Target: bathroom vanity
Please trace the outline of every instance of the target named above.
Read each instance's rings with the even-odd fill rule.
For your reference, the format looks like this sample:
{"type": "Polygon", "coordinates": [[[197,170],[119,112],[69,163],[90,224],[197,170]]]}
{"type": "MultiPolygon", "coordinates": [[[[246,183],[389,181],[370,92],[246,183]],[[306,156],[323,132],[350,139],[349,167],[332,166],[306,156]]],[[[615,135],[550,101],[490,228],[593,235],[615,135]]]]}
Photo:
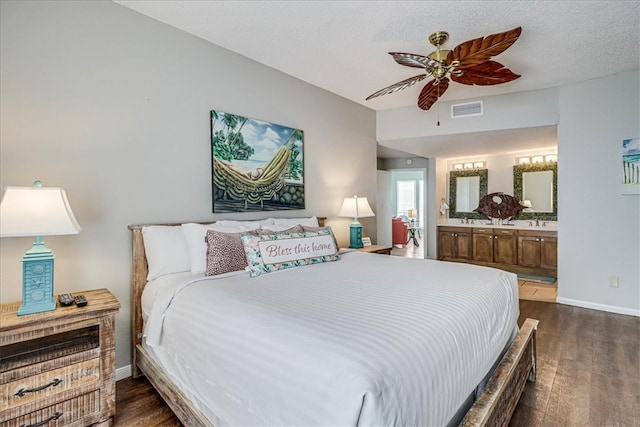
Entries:
{"type": "Polygon", "coordinates": [[[538,226],[534,221],[518,221],[512,225],[492,225],[483,220],[451,220],[447,223],[438,224],[438,259],[448,261],[462,262],[493,267],[513,272],[557,277],[557,222],[538,222],[538,226]]]}

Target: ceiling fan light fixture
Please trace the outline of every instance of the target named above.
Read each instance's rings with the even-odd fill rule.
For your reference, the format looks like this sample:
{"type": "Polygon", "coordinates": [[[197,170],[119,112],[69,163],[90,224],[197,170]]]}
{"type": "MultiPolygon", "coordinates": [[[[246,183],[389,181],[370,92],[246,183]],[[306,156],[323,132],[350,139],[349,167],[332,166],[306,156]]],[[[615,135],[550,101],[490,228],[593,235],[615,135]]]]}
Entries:
{"type": "Polygon", "coordinates": [[[520,26],[508,31],[466,41],[458,45],[452,50],[440,50],[441,46],[448,40],[449,34],[445,31],[440,31],[433,33],[429,36],[429,42],[436,47],[436,51],[432,52],[426,56],[408,53],[396,52],[389,52],[398,64],[411,67],[424,69],[425,74],[412,77],[387,87],[376,92],[366,98],[368,100],[378,96],[396,92],[409,87],[428,76],[432,76],[434,80],[427,83],[418,96],[418,107],[427,111],[444,93],[448,87],[449,81],[447,74],[451,75],[451,80],[459,84],[472,85],[492,85],[510,82],[520,77],[501,64],[490,59],[507,49],[518,39],[522,30],[520,26]],[[436,91],[432,90],[441,83],[445,83],[436,91]]]}

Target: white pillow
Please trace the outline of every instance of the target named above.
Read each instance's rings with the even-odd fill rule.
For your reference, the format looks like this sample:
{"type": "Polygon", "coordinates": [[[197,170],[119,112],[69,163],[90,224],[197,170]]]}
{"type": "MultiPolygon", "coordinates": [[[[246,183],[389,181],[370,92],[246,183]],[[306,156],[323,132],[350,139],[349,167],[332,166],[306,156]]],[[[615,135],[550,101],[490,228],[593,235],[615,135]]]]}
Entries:
{"type": "Polygon", "coordinates": [[[309,218],[274,218],[273,220],[275,225],[282,226],[291,227],[295,225],[299,225],[313,227],[319,227],[318,221],[316,216],[313,216],[309,218]]]}
{"type": "Polygon", "coordinates": [[[261,230],[275,232],[282,232],[290,229],[293,227],[286,225],[262,225],[260,229],[261,230]]]}
{"type": "Polygon", "coordinates": [[[273,225],[274,223],[273,218],[268,218],[270,219],[254,220],[241,221],[233,220],[220,220],[216,221],[216,224],[223,226],[249,227],[250,227],[250,230],[255,230],[260,229],[261,226],[266,225],[273,225]]]}
{"type": "Polygon", "coordinates": [[[142,228],[142,232],[148,266],[148,271],[147,280],[150,281],[162,275],[190,271],[190,262],[187,244],[180,226],[146,226],[142,228]]]}
{"type": "Polygon", "coordinates": [[[187,245],[190,269],[193,274],[200,274],[206,272],[207,264],[207,240],[206,242],[207,229],[228,233],[238,233],[252,230],[252,226],[228,225],[220,224],[220,221],[212,224],[208,224],[186,223],[181,226],[183,235],[187,245]]]}

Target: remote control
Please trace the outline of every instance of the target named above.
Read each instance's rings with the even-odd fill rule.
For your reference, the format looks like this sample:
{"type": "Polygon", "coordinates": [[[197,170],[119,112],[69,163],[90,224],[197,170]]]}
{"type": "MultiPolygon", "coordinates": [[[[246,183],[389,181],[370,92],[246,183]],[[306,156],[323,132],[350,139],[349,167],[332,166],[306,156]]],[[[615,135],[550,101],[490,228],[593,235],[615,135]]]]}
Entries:
{"type": "Polygon", "coordinates": [[[77,308],[78,307],[82,307],[87,305],[88,303],[84,295],[77,295],[74,297],[77,308]]]}
{"type": "Polygon", "coordinates": [[[74,299],[71,294],[67,293],[63,294],[60,294],[58,298],[59,301],[62,306],[68,306],[73,304],[75,300],[74,299]]]}

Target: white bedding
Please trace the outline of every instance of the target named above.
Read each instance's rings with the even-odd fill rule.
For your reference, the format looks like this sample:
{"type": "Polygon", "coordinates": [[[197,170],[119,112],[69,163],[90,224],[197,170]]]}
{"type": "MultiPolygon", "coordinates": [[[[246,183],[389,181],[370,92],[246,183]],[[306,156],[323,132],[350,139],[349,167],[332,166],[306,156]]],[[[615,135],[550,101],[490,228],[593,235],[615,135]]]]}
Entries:
{"type": "Polygon", "coordinates": [[[343,255],[340,261],[300,267],[250,278],[245,272],[214,278],[182,274],[147,284],[143,298],[149,314],[145,327],[145,346],[201,411],[216,425],[445,425],[488,371],[507,343],[516,325],[518,314],[517,276],[500,270],[470,265],[351,252],[343,255]]]}

